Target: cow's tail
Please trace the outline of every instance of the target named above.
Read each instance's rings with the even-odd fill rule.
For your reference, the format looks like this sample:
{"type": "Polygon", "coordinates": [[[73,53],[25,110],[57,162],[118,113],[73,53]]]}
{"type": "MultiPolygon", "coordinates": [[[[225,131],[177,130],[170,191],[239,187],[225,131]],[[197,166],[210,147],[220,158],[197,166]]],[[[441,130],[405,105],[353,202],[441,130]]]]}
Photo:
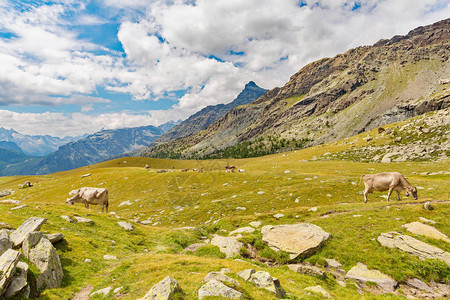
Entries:
{"type": "Polygon", "coordinates": [[[363,181],[363,177],[366,175],[361,175],[360,180],[360,181],[356,187],[358,187],[361,183],[363,181]]]}

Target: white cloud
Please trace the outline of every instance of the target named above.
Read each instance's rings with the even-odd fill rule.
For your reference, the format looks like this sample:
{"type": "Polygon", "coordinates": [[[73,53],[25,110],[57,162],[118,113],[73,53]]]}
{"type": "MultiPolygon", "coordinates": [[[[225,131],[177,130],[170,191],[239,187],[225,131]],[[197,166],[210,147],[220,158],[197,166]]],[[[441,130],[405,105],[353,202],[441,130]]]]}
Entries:
{"type": "MultiPolygon", "coordinates": [[[[389,38],[397,34],[405,34],[415,27],[432,23],[450,16],[450,3],[444,0],[418,0],[412,5],[410,0],[373,0],[361,1],[361,7],[352,12],[355,0],[304,0],[308,5],[300,8],[293,0],[205,0],[187,1],[179,0],[161,1],[133,0],[129,1],[109,0],[97,0],[118,15],[121,22],[118,37],[126,53],[125,58],[99,45],[78,38],[67,26],[66,15],[79,15],[76,24],[101,24],[108,19],[85,12],[84,1],[62,1],[54,5],[30,4],[25,13],[11,8],[9,2],[0,0],[0,31],[15,33],[14,39],[0,39],[0,105],[48,105],[79,104],[82,112],[96,113],[99,117],[94,120],[84,114],[42,115],[42,126],[37,126],[39,118],[34,115],[34,128],[43,128],[58,135],[92,130],[77,121],[83,120],[98,129],[107,126],[155,124],[188,116],[206,106],[232,101],[248,81],[253,80],[264,88],[281,86],[304,65],[314,60],[335,55],[356,46],[371,44],[382,38],[389,38]],[[129,93],[135,100],[155,100],[179,90],[187,91],[175,106],[166,111],[153,111],[146,115],[119,114],[103,117],[92,103],[106,103],[107,99],[84,95],[94,95],[98,87],[114,92],[129,93]],[[50,125],[47,119],[59,125],[50,125]]],[[[22,114],[14,116],[20,120],[22,114]]]]}
{"type": "Polygon", "coordinates": [[[102,114],[95,116],[89,115],[82,113],[74,113],[70,114],[46,112],[44,113],[18,113],[6,110],[0,110],[0,114],[1,126],[7,128],[12,128],[21,133],[33,135],[43,135],[47,134],[60,137],[69,136],[78,136],[87,133],[94,133],[102,129],[116,129],[120,128],[141,126],[153,124],[153,120],[149,114],[133,115],[135,114],[120,113],[102,114]]]}

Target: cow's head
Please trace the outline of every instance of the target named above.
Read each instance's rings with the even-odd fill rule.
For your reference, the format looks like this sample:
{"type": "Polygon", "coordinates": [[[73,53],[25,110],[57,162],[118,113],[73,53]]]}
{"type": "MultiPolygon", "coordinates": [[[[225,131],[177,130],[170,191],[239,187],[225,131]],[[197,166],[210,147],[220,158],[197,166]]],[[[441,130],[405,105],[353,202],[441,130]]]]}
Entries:
{"type": "Polygon", "coordinates": [[[418,196],[417,198],[417,188],[413,186],[412,188],[411,186],[411,188],[407,190],[406,195],[407,196],[412,196],[414,200],[417,200],[418,196]]]}
{"type": "Polygon", "coordinates": [[[74,205],[74,203],[72,199],[71,198],[67,198],[66,203],[67,204],[74,205]]]}

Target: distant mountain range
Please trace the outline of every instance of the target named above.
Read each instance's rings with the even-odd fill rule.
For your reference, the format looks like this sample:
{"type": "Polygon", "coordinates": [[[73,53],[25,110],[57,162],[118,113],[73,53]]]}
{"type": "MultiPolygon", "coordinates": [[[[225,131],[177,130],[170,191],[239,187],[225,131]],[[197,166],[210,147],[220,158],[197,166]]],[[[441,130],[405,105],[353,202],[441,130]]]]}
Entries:
{"type": "Polygon", "coordinates": [[[407,119],[430,111],[448,108],[450,104],[450,18],[431,25],[414,29],[405,36],[396,36],[388,40],[381,40],[372,46],[364,46],[349,50],[332,58],[326,58],[310,63],[294,74],[284,86],[272,89],[248,105],[236,107],[203,130],[193,134],[175,139],[140,151],[140,156],[172,158],[199,158],[250,157],[303,148],[344,138],[387,124],[407,119]]]}
{"type": "Polygon", "coordinates": [[[77,140],[85,136],[71,137],[67,137],[61,138],[48,135],[34,135],[36,136],[22,134],[18,132],[13,129],[6,129],[0,126],[0,141],[5,142],[12,142],[16,144],[25,154],[32,156],[44,156],[56,150],[61,146],[70,142],[77,140]]]}
{"type": "Polygon", "coordinates": [[[10,149],[14,147],[10,142],[6,144],[9,149],[2,148],[0,143],[0,175],[39,175],[68,170],[100,162],[107,158],[119,155],[126,152],[131,152],[148,145],[167,131],[180,122],[169,122],[158,127],[152,126],[147,126],[110,130],[104,130],[88,136],[77,141],[68,143],[59,147],[59,149],[43,157],[31,157],[10,149]]]}

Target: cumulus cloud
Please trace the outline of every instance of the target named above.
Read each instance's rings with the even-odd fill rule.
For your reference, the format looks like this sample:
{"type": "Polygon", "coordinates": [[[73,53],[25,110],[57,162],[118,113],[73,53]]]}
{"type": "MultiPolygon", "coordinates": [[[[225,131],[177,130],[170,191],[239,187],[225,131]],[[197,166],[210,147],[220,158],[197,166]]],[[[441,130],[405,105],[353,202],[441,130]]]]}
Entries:
{"type": "Polygon", "coordinates": [[[87,133],[94,133],[102,129],[113,129],[142,126],[152,124],[153,120],[149,114],[143,114],[137,115],[125,113],[120,113],[102,114],[94,116],[81,113],[71,113],[73,114],[47,112],[43,113],[19,113],[6,110],[0,110],[0,114],[1,126],[7,128],[12,128],[21,133],[33,135],[49,135],[62,137],[67,136],[78,136],[87,133]]]}
{"type": "MultiPolygon", "coordinates": [[[[96,128],[135,125],[155,124],[186,117],[208,105],[229,102],[234,99],[248,81],[252,80],[264,88],[281,86],[304,65],[314,60],[335,55],[356,46],[372,44],[380,39],[406,33],[413,28],[447,18],[450,14],[450,3],[444,0],[418,0],[412,5],[410,0],[369,0],[365,1],[343,0],[245,0],[167,0],[145,1],[96,0],[108,11],[107,16],[98,16],[86,11],[86,1],[61,0],[49,5],[45,2],[34,1],[23,9],[12,8],[10,2],[0,1],[0,32],[12,33],[11,38],[0,38],[0,104],[56,106],[66,104],[79,104],[82,114],[42,115],[42,127],[58,135],[90,129],[82,124],[82,120],[96,128]],[[129,94],[134,100],[149,101],[161,99],[178,91],[185,92],[176,105],[165,111],[152,111],[142,115],[120,113],[103,116],[92,103],[105,103],[110,100],[95,96],[98,87],[111,92],[129,94]],[[67,16],[79,16],[71,19],[72,24],[104,24],[112,13],[121,22],[117,37],[126,53],[121,54],[89,41],[79,39],[76,33],[72,31],[67,16]],[[94,122],[85,112],[99,116],[94,122]],[[61,125],[51,126],[47,119],[61,125]]],[[[15,115],[16,120],[26,115],[15,115]]]]}

